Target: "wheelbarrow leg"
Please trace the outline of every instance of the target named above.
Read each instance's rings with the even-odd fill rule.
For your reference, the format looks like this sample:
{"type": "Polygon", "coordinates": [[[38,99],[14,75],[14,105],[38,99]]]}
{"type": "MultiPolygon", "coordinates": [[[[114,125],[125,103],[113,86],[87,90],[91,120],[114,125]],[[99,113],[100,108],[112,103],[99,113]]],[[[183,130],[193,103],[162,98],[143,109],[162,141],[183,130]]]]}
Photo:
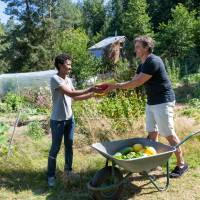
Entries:
{"type": "Polygon", "coordinates": [[[115,183],[115,163],[116,162],[112,161],[112,178],[114,185],[115,183]]]}
{"type": "Polygon", "coordinates": [[[106,159],[105,167],[108,167],[109,159],[106,159]]]}
{"type": "MultiPolygon", "coordinates": [[[[115,165],[116,165],[114,161],[112,161],[112,167],[111,165],[112,169],[112,175],[111,173],[113,182],[115,185],[115,165]]],[[[105,167],[108,167],[109,165],[109,159],[106,159],[105,167]]]]}
{"type": "Polygon", "coordinates": [[[158,191],[164,191],[168,188],[169,184],[169,160],[166,165],[166,174],[167,172],[166,177],[166,185],[163,187],[159,187],[155,181],[154,177],[150,175],[146,172],[145,171],[145,175],[156,188],[158,191]]]}

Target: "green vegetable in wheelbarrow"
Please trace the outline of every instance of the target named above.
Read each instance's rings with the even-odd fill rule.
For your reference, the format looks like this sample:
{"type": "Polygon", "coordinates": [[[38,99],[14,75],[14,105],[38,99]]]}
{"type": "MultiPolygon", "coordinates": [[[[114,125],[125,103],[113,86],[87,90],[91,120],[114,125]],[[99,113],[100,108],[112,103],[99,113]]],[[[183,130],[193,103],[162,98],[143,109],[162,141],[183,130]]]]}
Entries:
{"type": "Polygon", "coordinates": [[[132,147],[126,147],[121,150],[120,151],[121,154],[125,155],[133,151],[132,147]]]}
{"type": "Polygon", "coordinates": [[[118,159],[122,159],[122,155],[123,156],[121,152],[116,152],[114,155],[115,158],[118,159]]]}
{"type": "Polygon", "coordinates": [[[126,147],[117,152],[112,156],[115,158],[121,160],[127,160],[137,158],[149,156],[155,155],[157,153],[154,147],[150,146],[144,146],[141,144],[134,144],[133,147],[126,147]]]}

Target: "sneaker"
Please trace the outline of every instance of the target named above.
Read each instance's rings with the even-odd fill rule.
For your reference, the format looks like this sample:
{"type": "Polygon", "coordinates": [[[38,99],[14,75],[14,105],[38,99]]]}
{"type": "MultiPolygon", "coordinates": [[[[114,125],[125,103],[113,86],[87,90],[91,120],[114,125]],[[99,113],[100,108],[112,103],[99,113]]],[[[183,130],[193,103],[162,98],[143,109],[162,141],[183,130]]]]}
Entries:
{"type": "Polygon", "coordinates": [[[48,186],[50,187],[54,187],[55,185],[55,177],[48,177],[48,186]]]}
{"type": "Polygon", "coordinates": [[[187,164],[186,164],[182,167],[176,166],[172,172],[170,174],[170,178],[178,178],[182,176],[183,174],[189,170],[189,168],[187,164]]]}

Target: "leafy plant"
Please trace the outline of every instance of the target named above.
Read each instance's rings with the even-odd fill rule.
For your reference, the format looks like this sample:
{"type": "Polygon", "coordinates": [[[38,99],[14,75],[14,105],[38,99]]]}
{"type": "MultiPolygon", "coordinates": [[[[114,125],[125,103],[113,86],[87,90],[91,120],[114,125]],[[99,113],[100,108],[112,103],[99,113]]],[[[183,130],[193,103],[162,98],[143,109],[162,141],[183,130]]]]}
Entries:
{"type": "Polygon", "coordinates": [[[20,126],[21,125],[25,125],[28,121],[29,119],[29,115],[28,114],[23,112],[20,117],[19,120],[18,125],[20,126]]]}
{"type": "Polygon", "coordinates": [[[196,74],[192,74],[185,76],[184,76],[182,80],[184,84],[189,85],[190,84],[199,83],[200,81],[200,73],[194,73],[196,74]]]}
{"type": "Polygon", "coordinates": [[[1,122],[0,125],[0,155],[5,155],[7,153],[8,147],[8,139],[7,132],[9,128],[10,127],[6,124],[1,122]]]}
{"type": "Polygon", "coordinates": [[[200,106],[200,99],[196,98],[192,98],[194,99],[190,99],[188,103],[188,105],[182,112],[182,114],[188,116],[188,117],[192,117],[199,121],[200,121],[200,116],[199,112],[200,106]]]}
{"type": "Polygon", "coordinates": [[[178,60],[173,59],[169,60],[170,59],[166,59],[164,60],[166,68],[166,69],[168,73],[170,79],[173,85],[175,85],[179,82],[180,78],[180,63],[176,61],[178,60]]]}
{"type": "Polygon", "coordinates": [[[38,121],[33,121],[35,122],[31,122],[28,126],[28,128],[27,135],[28,135],[34,139],[35,140],[41,139],[42,137],[42,135],[43,137],[45,133],[40,122],[38,121]]]}
{"type": "Polygon", "coordinates": [[[6,133],[8,131],[9,127],[7,124],[0,122],[0,135],[2,135],[6,133]]]}
{"type": "Polygon", "coordinates": [[[158,39],[160,42],[160,48],[164,55],[166,55],[169,57],[183,57],[187,54],[190,49],[194,47],[194,37],[195,27],[197,22],[195,18],[195,11],[189,12],[187,8],[182,4],[178,4],[176,7],[171,10],[172,19],[169,20],[168,23],[161,23],[159,27],[158,39]]]}
{"type": "Polygon", "coordinates": [[[0,112],[3,113],[7,113],[12,111],[11,105],[10,107],[8,104],[1,102],[0,103],[0,112]]]}
{"type": "Polygon", "coordinates": [[[25,101],[25,98],[22,96],[20,96],[12,92],[10,92],[4,97],[4,101],[3,101],[7,106],[8,109],[12,108],[11,109],[12,111],[16,111],[20,109],[25,101]]]}
{"type": "Polygon", "coordinates": [[[144,116],[144,111],[146,100],[145,102],[145,97],[140,94],[133,91],[117,91],[115,92],[111,92],[108,96],[102,97],[100,99],[84,101],[85,102],[75,102],[73,109],[74,111],[75,119],[78,125],[79,130],[82,134],[87,135],[91,134],[95,137],[95,131],[93,127],[93,123],[94,119],[98,120],[103,122],[99,129],[96,127],[98,133],[106,133],[106,138],[109,133],[117,131],[123,132],[127,131],[128,127],[132,127],[132,121],[139,118],[144,116]]]}

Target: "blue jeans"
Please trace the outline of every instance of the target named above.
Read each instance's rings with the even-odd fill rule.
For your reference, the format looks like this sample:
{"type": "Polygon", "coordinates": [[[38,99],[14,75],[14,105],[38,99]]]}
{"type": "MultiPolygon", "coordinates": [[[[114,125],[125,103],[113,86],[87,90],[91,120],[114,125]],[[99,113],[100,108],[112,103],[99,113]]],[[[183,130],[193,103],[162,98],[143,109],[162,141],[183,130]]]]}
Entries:
{"type": "Polygon", "coordinates": [[[49,153],[48,162],[48,169],[47,176],[50,177],[55,177],[56,164],[56,160],[58,152],[59,152],[63,136],[64,136],[65,154],[65,169],[66,171],[70,171],[72,170],[73,154],[73,141],[75,124],[73,116],[71,119],[62,121],[51,120],[50,123],[51,130],[52,134],[52,143],[51,148],[49,153]]]}

